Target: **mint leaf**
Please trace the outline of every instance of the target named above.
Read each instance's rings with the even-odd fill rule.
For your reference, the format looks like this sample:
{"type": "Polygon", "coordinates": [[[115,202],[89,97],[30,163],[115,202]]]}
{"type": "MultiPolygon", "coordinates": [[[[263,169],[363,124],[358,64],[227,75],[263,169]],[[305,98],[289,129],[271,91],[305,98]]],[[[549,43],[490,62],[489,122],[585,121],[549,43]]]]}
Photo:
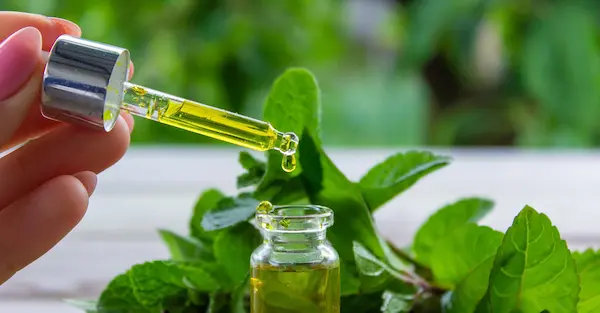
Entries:
{"type": "Polygon", "coordinates": [[[357,267],[362,275],[369,276],[379,276],[385,272],[388,268],[387,265],[376,257],[362,245],[358,242],[354,242],[353,245],[354,257],[357,267]]]}
{"type": "Polygon", "coordinates": [[[390,156],[384,161],[372,167],[366,175],[359,182],[360,188],[367,203],[372,212],[399,194],[408,189],[420,179],[428,174],[449,164],[450,158],[441,156],[437,156],[429,152],[423,151],[412,151],[405,153],[400,153],[390,156]]]}
{"type": "Polygon", "coordinates": [[[301,162],[321,163],[322,174],[318,174],[313,177],[322,177],[322,185],[314,186],[310,190],[306,190],[310,203],[322,205],[330,208],[334,211],[335,225],[328,232],[328,237],[342,258],[352,260],[354,255],[352,245],[352,241],[359,241],[380,258],[386,258],[386,252],[383,247],[385,243],[377,234],[371,215],[357,185],[348,180],[325,153],[322,148],[317,146],[320,153],[319,160],[313,160],[301,159],[301,162]]]}
{"type": "Polygon", "coordinates": [[[389,282],[393,279],[403,282],[406,278],[406,276],[376,257],[361,244],[357,242],[353,242],[354,259],[361,275],[363,276],[361,280],[361,291],[366,292],[371,292],[378,291],[387,286],[389,282]]]}
{"type": "Polygon", "coordinates": [[[73,306],[83,310],[87,313],[98,313],[97,307],[98,305],[97,301],[91,300],[70,299],[66,299],[65,302],[73,306]]]}
{"type": "Polygon", "coordinates": [[[258,160],[248,152],[246,151],[241,151],[239,157],[239,162],[242,167],[247,170],[251,170],[255,168],[263,168],[263,170],[266,166],[266,163],[262,161],[258,160]]]}
{"type": "Polygon", "coordinates": [[[447,313],[472,313],[486,292],[489,279],[489,275],[492,268],[496,252],[502,241],[503,234],[488,227],[471,224],[466,224],[440,240],[432,250],[431,259],[432,271],[438,285],[454,290],[445,295],[443,301],[447,313]]]}
{"type": "Polygon", "coordinates": [[[250,153],[244,151],[240,153],[239,162],[246,171],[246,172],[241,175],[237,177],[237,187],[239,189],[255,185],[259,183],[262,179],[265,173],[266,169],[266,163],[258,160],[253,157],[250,153]]]}
{"type": "Polygon", "coordinates": [[[212,237],[206,233],[202,226],[202,222],[205,213],[217,207],[218,203],[226,196],[223,193],[216,189],[208,189],[200,196],[194,208],[193,215],[190,222],[190,232],[192,236],[201,240],[206,241],[212,241],[212,237]]]}
{"type": "Polygon", "coordinates": [[[98,300],[97,307],[98,312],[107,313],[160,313],[160,308],[145,308],[137,299],[134,294],[132,284],[127,272],[115,277],[102,292],[98,300]]]}
{"type": "Polygon", "coordinates": [[[573,253],[573,258],[574,258],[580,279],[581,290],[579,294],[578,313],[593,313],[600,312],[600,251],[593,251],[591,248],[582,253],[573,253]]]}
{"type": "Polygon", "coordinates": [[[212,246],[208,246],[197,238],[181,236],[173,232],[166,230],[159,230],[159,234],[169,249],[171,257],[174,261],[183,261],[187,262],[200,261],[214,261],[214,257],[212,254],[212,246]]]}
{"type": "Polygon", "coordinates": [[[215,255],[219,264],[222,266],[232,282],[238,285],[243,282],[249,271],[250,267],[250,257],[255,248],[260,245],[261,239],[259,232],[249,223],[243,223],[230,228],[226,229],[219,233],[215,240],[215,255]]]}
{"type": "Polygon", "coordinates": [[[152,261],[133,266],[128,272],[128,276],[130,280],[134,295],[138,302],[147,308],[163,308],[163,303],[171,298],[185,297],[186,287],[183,282],[184,274],[175,263],[167,261],[152,261]]]}
{"type": "Polygon", "coordinates": [[[329,238],[336,248],[342,258],[353,259],[352,240],[359,240],[378,255],[385,257],[386,250],[383,241],[376,233],[370,213],[358,187],[347,179],[335,166],[321,148],[320,131],[320,92],[315,78],[310,72],[304,69],[294,68],[288,70],[276,80],[264,108],[264,118],[280,131],[296,133],[300,138],[300,143],[298,149],[298,168],[292,175],[281,171],[281,154],[274,151],[269,151],[266,174],[256,190],[262,195],[272,186],[274,181],[287,181],[293,176],[302,175],[303,183],[310,203],[323,205],[334,209],[336,225],[328,231],[329,238]]]}
{"type": "MultiPolygon", "coordinates": [[[[316,79],[308,70],[300,68],[290,68],[277,78],[273,85],[270,93],[264,107],[264,119],[273,125],[277,130],[285,133],[289,132],[293,132],[299,137],[300,147],[304,141],[303,134],[306,128],[312,136],[318,140],[319,136],[320,110],[320,93],[316,79]]],[[[280,179],[286,179],[290,177],[295,176],[302,172],[302,165],[298,164],[297,169],[292,173],[286,173],[281,168],[281,162],[282,156],[280,152],[271,150],[267,152],[268,159],[265,176],[257,188],[259,190],[265,190],[267,186],[271,185],[273,181],[280,179]]],[[[299,163],[303,156],[298,153],[297,158],[299,163]]]]}
{"type": "Polygon", "coordinates": [[[466,224],[440,239],[433,248],[431,254],[431,269],[435,279],[438,284],[448,289],[452,289],[476,268],[482,263],[491,257],[495,256],[496,252],[502,241],[503,234],[488,227],[474,224],[466,224]]]}
{"type": "Polygon", "coordinates": [[[416,233],[413,245],[413,249],[416,255],[416,260],[425,265],[430,265],[431,261],[431,251],[436,243],[457,228],[467,223],[478,221],[491,211],[493,204],[491,200],[480,198],[466,198],[445,206],[432,215],[420,228],[416,233]]]}
{"type": "Polygon", "coordinates": [[[527,205],[514,220],[512,226],[508,229],[501,245],[498,250],[490,276],[489,285],[485,295],[477,307],[477,312],[485,312],[506,313],[519,311],[524,312],[541,312],[545,310],[552,312],[576,312],[579,290],[579,280],[575,264],[564,240],[561,240],[559,233],[545,214],[540,214],[527,205]]]}
{"type": "Polygon", "coordinates": [[[308,198],[305,189],[304,180],[302,176],[296,176],[284,182],[281,182],[277,192],[271,197],[271,202],[280,205],[291,204],[303,199],[308,198]]]}
{"type": "Polygon", "coordinates": [[[178,267],[181,272],[183,276],[182,282],[186,287],[190,287],[195,290],[203,292],[212,292],[216,291],[220,289],[220,283],[214,279],[212,275],[207,272],[203,267],[195,265],[189,264],[179,264],[178,267]]]}
{"type": "Polygon", "coordinates": [[[381,309],[381,313],[396,313],[411,312],[412,307],[413,297],[411,296],[401,294],[389,291],[385,291],[382,295],[383,303],[381,309]]]}
{"type": "Polygon", "coordinates": [[[212,231],[229,227],[246,221],[254,215],[257,206],[259,202],[253,198],[248,194],[240,194],[237,198],[227,197],[220,200],[215,208],[210,210],[203,215],[201,225],[204,231],[212,231]]]}
{"type": "Polygon", "coordinates": [[[482,299],[486,292],[489,281],[489,276],[494,263],[495,254],[485,260],[476,267],[458,284],[454,290],[445,294],[442,300],[444,308],[446,313],[470,313],[474,312],[480,300],[482,299]]]}

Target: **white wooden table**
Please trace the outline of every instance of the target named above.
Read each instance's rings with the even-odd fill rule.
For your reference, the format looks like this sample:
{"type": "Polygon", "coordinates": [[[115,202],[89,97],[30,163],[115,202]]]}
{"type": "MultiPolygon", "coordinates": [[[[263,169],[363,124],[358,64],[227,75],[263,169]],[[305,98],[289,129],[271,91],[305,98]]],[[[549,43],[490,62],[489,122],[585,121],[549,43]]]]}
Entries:
{"type": "MultiPolygon", "coordinates": [[[[215,187],[231,194],[235,193],[235,176],[243,170],[237,164],[238,150],[229,149],[175,148],[143,148],[135,147],[115,166],[99,176],[99,185],[91,200],[87,215],[76,229],[51,251],[0,287],[0,312],[22,313],[31,312],[62,313],[81,312],[61,302],[62,298],[94,298],[111,278],[134,263],[169,256],[156,233],[156,228],[166,228],[185,234],[193,205],[200,192],[205,189],[215,187]]],[[[445,204],[466,196],[485,196],[496,200],[496,209],[484,220],[485,224],[504,231],[521,208],[527,204],[549,215],[573,250],[589,246],[600,248],[600,211],[597,207],[600,200],[600,151],[561,152],[557,151],[533,152],[492,150],[437,150],[454,158],[453,164],[424,179],[407,192],[386,205],[376,216],[377,224],[383,234],[400,246],[409,243],[414,232],[430,213],[445,204]]],[[[373,165],[395,151],[391,150],[364,150],[328,149],[330,156],[351,179],[358,179],[373,165]]]]}

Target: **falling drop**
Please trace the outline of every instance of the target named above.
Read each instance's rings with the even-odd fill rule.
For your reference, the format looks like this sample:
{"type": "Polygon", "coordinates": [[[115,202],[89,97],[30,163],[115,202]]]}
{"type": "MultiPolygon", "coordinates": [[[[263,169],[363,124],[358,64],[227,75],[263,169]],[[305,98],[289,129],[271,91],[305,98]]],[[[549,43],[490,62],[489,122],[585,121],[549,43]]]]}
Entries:
{"type": "Polygon", "coordinates": [[[282,161],[282,165],[281,163],[282,169],[286,172],[292,172],[296,169],[297,163],[297,161],[295,155],[291,154],[293,155],[284,155],[282,161]]]}

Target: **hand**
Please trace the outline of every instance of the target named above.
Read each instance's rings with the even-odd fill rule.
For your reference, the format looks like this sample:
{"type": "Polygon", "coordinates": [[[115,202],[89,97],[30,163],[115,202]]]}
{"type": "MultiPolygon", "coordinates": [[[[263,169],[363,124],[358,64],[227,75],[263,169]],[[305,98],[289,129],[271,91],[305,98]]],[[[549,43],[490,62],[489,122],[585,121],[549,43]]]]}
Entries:
{"type": "Polygon", "coordinates": [[[44,64],[47,54],[57,37],[63,34],[81,36],[79,27],[68,21],[30,14],[11,12],[0,12],[0,101],[0,152],[30,140],[27,144],[0,159],[0,284],[48,251],[70,231],[81,220],[87,209],[89,197],[96,187],[96,174],[111,166],[123,156],[129,145],[130,132],[133,128],[133,118],[127,114],[122,114],[111,132],[107,133],[84,129],[48,120],[41,116],[39,95],[44,64]]]}

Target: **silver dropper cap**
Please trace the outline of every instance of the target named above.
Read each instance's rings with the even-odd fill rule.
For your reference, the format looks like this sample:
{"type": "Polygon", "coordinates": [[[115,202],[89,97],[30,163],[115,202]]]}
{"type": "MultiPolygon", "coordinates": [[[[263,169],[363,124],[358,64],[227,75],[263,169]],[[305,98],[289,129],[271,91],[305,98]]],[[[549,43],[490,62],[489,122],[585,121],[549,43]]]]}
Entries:
{"type": "Polygon", "coordinates": [[[112,130],[118,118],[124,90],[123,83],[127,81],[129,69],[130,57],[129,53],[126,49],[64,35],[57,39],[49,55],[42,82],[42,99],[41,112],[47,118],[68,123],[86,126],[107,131],[112,130]]]}

